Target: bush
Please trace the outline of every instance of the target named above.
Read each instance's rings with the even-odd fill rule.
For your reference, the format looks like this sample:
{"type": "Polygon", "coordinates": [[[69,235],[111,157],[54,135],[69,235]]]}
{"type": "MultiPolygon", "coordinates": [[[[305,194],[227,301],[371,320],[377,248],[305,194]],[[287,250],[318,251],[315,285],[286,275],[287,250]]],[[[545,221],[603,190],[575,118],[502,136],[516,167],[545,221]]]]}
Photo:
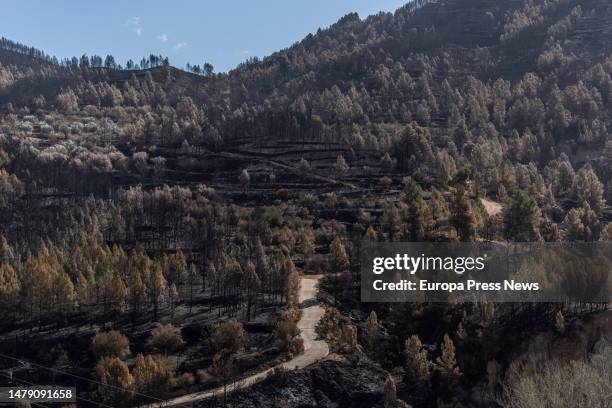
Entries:
{"type": "Polygon", "coordinates": [[[138,393],[161,397],[166,395],[169,389],[175,382],[175,377],[176,361],[174,358],[155,355],[150,355],[144,356],[140,353],[136,359],[135,365],[133,371],[134,384],[138,393]]]}
{"type": "Polygon", "coordinates": [[[283,200],[287,200],[289,197],[289,190],[285,188],[283,188],[276,191],[276,195],[279,199],[283,200]]]}
{"type": "Polygon", "coordinates": [[[77,122],[70,124],[70,129],[71,133],[76,134],[81,133],[83,130],[83,126],[81,123],[77,122]]]}
{"type": "Polygon", "coordinates": [[[195,383],[195,378],[193,374],[189,372],[186,372],[182,374],[176,379],[176,387],[181,388],[185,388],[189,387],[195,383]]]}
{"type": "Polygon", "coordinates": [[[213,381],[213,378],[211,374],[206,370],[199,369],[196,373],[198,380],[200,384],[204,385],[208,384],[213,381]]]}
{"type": "Polygon", "coordinates": [[[129,339],[118,331],[112,330],[108,332],[99,332],[92,338],[92,350],[97,359],[104,357],[114,357],[123,358],[128,355],[130,351],[129,346],[129,339]]]}
{"type": "Polygon", "coordinates": [[[41,133],[45,134],[49,134],[53,131],[53,127],[48,124],[44,123],[40,125],[41,131],[41,133]]]}
{"type": "Polygon", "coordinates": [[[94,122],[89,122],[84,125],[84,131],[89,133],[93,133],[97,131],[98,127],[98,125],[94,122]]]}
{"type": "Polygon", "coordinates": [[[19,124],[18,127],[20,130],[25,132],[30,133],[33,131],[33,127],[31,123],[27,122],[23,122],[19,124]]]}
{"type": "Polygon", "coordinates": [[[217,324],[214,329],[211,338],[212,346],[216,353],[224,350],[235,353],[241,349],[244,345],[246,340],[246,333],[241,323],[235,320],[228,320],[228,321],[217,324]]]}
{"type": "Polygon", "coordinates": [[[288,370],[282,366],[278,366],[273,368],[268,376],[270,384],[275,387],[282,387],[286,385],[288,380],[288,370]]]}
{"type": "Polygon", "coordinates": [[[156,327],[152,332],[152,335],[148,342],[148,345],[161,352],[168,353],[175,351],[184,344],[180,329],[175,327],[171,324],[163,325],[158,323],[156,327]]]}
{"type": "Polygon", "coordinates": [[[302,354],[304,351],[304,342],[302,338],[300,337],[296,337],[292,339],[289,347],[289,351],[292,356],[296,356],[302,354]]]}
{"type": "Polygon", "coordinates": [[[282,343],[284,350],[289,350],[292,344],[292,340],[297,336],[298,336],[300,332],[295,322],[293,321],[286,320],[278,323],[275,332],[275,337],[282,343]]]}

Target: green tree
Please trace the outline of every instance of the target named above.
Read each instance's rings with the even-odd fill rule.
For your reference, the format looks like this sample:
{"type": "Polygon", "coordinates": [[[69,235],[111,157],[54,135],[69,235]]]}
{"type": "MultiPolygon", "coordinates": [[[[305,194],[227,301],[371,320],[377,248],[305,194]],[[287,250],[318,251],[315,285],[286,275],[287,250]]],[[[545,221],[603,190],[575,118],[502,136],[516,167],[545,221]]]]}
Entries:
{"type": "Polygon", "coordinates": [[[406,189],[407,218],[408,230],[409,234],[408,239],[414,242],[423,241],[429,228],[427,221],[427,215],[426,206],[424,201],[421,187],[415,182],[411,180],[406,189]]]}
{"type": "Polygon", "coordinates": [[[476,236],[476,218],[473,206],[471,201],[468,197],[463,187],[458,187],[455,192],[452,210],[451,223],[457,231],[458,236],[461,241],[465,242],[474,240],[476,236]]]}
{"type": "Polygon", "coordinates": [[[505,236],[509,239],[521,242],[541,241],[541,237],[539,229],[540,224],[541,212],[537,203],[526,191],[519,190],[510,204],[506,209],[504,216],[505,232],[505,236]]]}

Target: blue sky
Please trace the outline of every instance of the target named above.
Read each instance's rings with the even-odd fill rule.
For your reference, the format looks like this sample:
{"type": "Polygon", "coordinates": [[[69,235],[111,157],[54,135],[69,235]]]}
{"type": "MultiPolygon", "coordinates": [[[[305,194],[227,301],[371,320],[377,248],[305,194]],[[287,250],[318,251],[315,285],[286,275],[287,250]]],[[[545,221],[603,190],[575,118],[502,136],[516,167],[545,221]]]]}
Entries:
{"type": "Polygon", "coordinates": [[[251,56],[261,57],[288,46],[320,27],[327,27],[348,12],[357,11],[362,18],[380,11],[393,11],[408,0],[236,0],[214,1],[207,0],[143,1],[110,0],[100,1],[78,0],[8,0],[3,2],[0,17],[0,35],[40,49],[59,58],[97,54],[103,56],[110,53],[123,65],[130,57],[136,61],[150,53],[167,55],[174,66],[184,67],[187,61],[193,64],[212,63],[217,71],[227,71],[251,56]]]}

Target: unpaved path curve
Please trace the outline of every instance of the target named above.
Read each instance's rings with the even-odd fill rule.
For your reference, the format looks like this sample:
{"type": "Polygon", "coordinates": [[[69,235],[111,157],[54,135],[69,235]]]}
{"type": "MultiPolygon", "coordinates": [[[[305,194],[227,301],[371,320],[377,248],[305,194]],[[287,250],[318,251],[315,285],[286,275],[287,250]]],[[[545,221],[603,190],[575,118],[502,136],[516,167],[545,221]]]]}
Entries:
{"type": "MultiPolygon", "coordinates": [[[[301,332],[300,335],[304,342],[304,352],[290,360],[275,367],[281,367],[287,370],[302,369],[326,357],[329,353],[329,345],[323,340],[316,340],[315,327],[324,314],[324,310],[316,299],[317,285],[322,276],[318,275],[303,276],[300,280],[299,300],[303,314],[297,324],[301,332]]],[[[224,388],[220,387],[212,390],[183,395],[170,400],[144,405],[140,408],[148,408],[186,406],[194,402],[204,400],[214,396],[223,397],[224,388]]],[[[273,372],[274,368],[269,368],[227,386],[228,393],[249,387],[263,380],[273,372]]]]}
{"type": "Polygon", "coordinates": [[[495,217],[503,211],[503,205],[499,203],[486,198],[480,198],[481,202],[483,205],[488,215],[492,217],[495,217]]]}

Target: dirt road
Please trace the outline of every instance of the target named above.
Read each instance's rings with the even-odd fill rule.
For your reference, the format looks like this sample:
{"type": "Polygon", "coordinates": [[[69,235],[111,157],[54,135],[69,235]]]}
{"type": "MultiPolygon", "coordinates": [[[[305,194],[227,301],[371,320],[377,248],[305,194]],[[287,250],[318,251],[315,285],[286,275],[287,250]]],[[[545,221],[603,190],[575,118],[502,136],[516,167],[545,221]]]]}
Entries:
{"type": "MultiPolygon", "coordinates": [[[[324,313],[324,309],[319,305],[316,298],[317,286],[321,276],[305,276],[301,278],[300,283],[299,299],[302,311],[302,315],[297,325],[301,332],[301,336],[304,342],[304,353],[278,366],[290,370],[294,370],[304,368],[320,360],[328,355],[329,351],[328,344],[323,340],[316,340],[315,328],[324,313]]],[[[166,401],[148,404],[140,408],[146,408],[189,406],[192,403],[210,398],[214,396],[222,397],[224,390],[222,386],[213,390],[188,394],[166,401]]],[[[269,368],[227,386],[227,393],[246,388],[263,380],[273,372],[274,368],[269,368]]]]}
{"type": "Polygon", "coordinates": [[[501,213],[503,210],[503,206],[499,203],[485,198],[481,198],[480,200],[489,216],[494,217],[501,213]]]}

